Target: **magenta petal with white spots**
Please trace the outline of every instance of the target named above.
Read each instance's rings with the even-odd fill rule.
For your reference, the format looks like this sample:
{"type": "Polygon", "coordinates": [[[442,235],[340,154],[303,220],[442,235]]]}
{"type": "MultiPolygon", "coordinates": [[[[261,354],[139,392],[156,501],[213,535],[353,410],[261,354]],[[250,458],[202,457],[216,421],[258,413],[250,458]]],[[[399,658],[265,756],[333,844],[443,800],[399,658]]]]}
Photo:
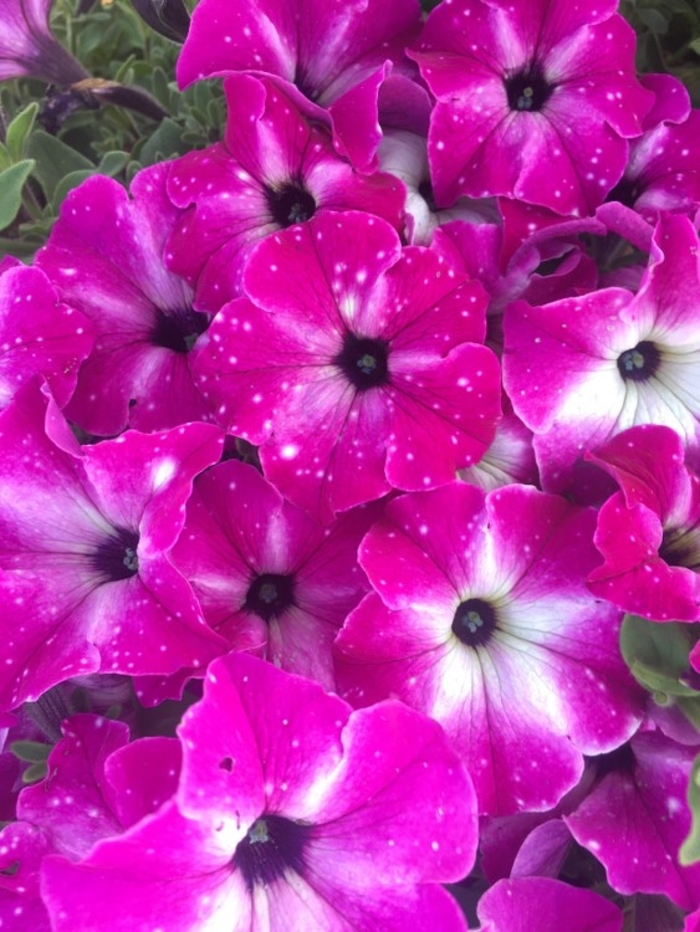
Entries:
{"type": "Polygon", "coordinates": [[[25,822],[15,821],[5,826],[0,833],[0,928],[9,932],[25,932],[30,929],[34,932],[50,932],[51,926],[46,907],[40,896],[39,883],[39,872],[43,858],[53,850],[50,840],[42,830],[25,822]]]}
{"type": "Polygon", "coordinates": [[[618,892],[628,894],[638,892],[664,894],[685,910],[696,909],[700,900],[700,863],[685,867],[678,864],[678,852],[690,829],[691,816],[687,801],[687,786],[691,767],[698,749],[677,744],[657,731],[635,736],[629,745],[600,763],[602,770],[600,781],[573,813],[564,818],[577,842],[593,853],[605,866],[609,883],[618,892]]]}
{"type": "Polygon", "coordinates": [[[227,76],[239,71],[275,76],[287,93],[292,92],[317,120],[332,124],[337,150],[364,171],[373,168],[381,133],[378,123],[378,99],[382,81],[389,75],[393,64],[402,65],[405,47],[415,40],[420,24],[420,8],[416,0],[336,0],[291,2],[287,0],[256,0],[242,7],[230,5],[226,0],[205,0],[196,7],[177,67],[177,77],[181,88],[203,78],[227,76]]]}
{"type": "Polygon", "coordinates": [[[587,450],[592,450],[626,428],[639,424],[660,423],[678,432],[695,457],[700,446],[700,383],[696,377],[700,359],[700,345],[697,334],[700,323],[700,282],[697,235],[690,221],[680,215],[665,215],[656,227],[649,263],[636,296],[621,288],[610,288],[536,308],[519,301],[507,308],[505,319],[504,385],[517,414],[535,433],[535,448],[544,486],[554,491],[576,488],[576,472],[587,450]]]}
{"type": "Polygon", "coordinates": [[[166,255],[169,267],[196,289],[196,308],[215,313],[224,303],[242,294],[242,274],[252,247],[266,235],[311,218],[317,211],[358,209],[381,216],[398,229],[401,225],[404,196],[402,183],[384,171],[363,177],[335,152],[330,134],[300,111],[299,107],[269,79],[260,80],[248,75],[233,75],[224,83],[229,111],[225,141],[198,152],[191,152],[169,165],[168,195],[179,208],[189,208],[170,235],[166,255]]]}
{"type": "Polygon", "coordinates": [[[589,577],[590,590],[628,611],[656,621],[674,620],[695,621],[700,619],[700,492],[700,478],[684,463],[685,449],[680,437],[671,429],[658,425],[639,425],[619,434],[587,457],[616,479],[622,490],[606,502],[599,512],[595,543],[605,560],[589,577]]]}
{"type": "Polygon", "coordinates": [[[173,552],[173,560],[192,585],[207,621],[235,650],[252,650],[285,670],[312,678],[329,690],[335,688],[331,649],[334,638],[350,610],[354,608],[370,588],[357,561],[357,547],[373,518],[364,508],[349,513],[325,529],[288,501],[251,466],[233,460],[218,464],[197,479],[188,508],[184,530],[173,552]]]}
{"type": "Polygon", "coordinates": [[[37,255],[36,263],[49,277],[61,300],[90,319],[95,333],[95,345],[80,370],[75,393],[67,408],[67,415],[89,433],[112,437],[129,426],[142,430],[166,429],[188,421],[210,419],[208,407],[192,381],[188,351],[208,325],[209,317],[194,310],[190,286],[165,268],[163,254],[165,243],[181,213],[166,196],[165,184],[169,166],[163,163],[141,171],[130,184],[130,196],[119,183],[101,175],[92,176],[67,196],[47,244],[37,255]]]}
{"type": "Polygon", "coordinates": [[[628,152],[627,139],[641,134],[641,120],[654,98],[637,83],[634,67],[634,33],[611,4],[591,6],[559,0],[534,5],[523,0],[513,3],[459,0],[439,5],[429,15],[418,45],[409,55],[419,63],[422,76],[437,99],[430,126],[429,153],[436,201],[446,207],[462,195],[477,197],[503,195],[550,208],[560,214],[584,215],[592,212],[622,175],[628,152]]]}
{"type": "Polygon", "coordinates": [[[200,385],[229,431],[261,446],[260,456],[266,475],[289,499],[327,521],[335,513],[381,496],[391,488],[427,489],[450,481],[458,468],[478,462],[491,442],[500,413],[499,367],[495,355],[481,344],[485,335],[484,294],[480,286],[451,269],[442,257],[420,247],[401,248],[396,232],[381,219],[350,211],[340,216],[322,215],[262,242],[251,257],[244,282],[250,300],[241,299],[222,308],[194,361],[200,385]]]}
{"type": "Polygon", "coordinates": [[[4,570],[0,588],[5,661],[0,688],[2,706],[10,708],[73,676],[98,671],[132,674],[169,674],[183,667],[196,668],[221,652],[226,643],[207,627],[190,586],[171,564],[168,555],[184,523],[184,507],[194,476],[220,457],[221,433],[211,425],[190,424],[163,434],[128,433],[84,450],[67,448],[69,436],[62,439],[63,448],[51,439],[67,429],[55,407],[30,386],[0,416],[0,489],[0,564],[4,570]]]}
{"type": "Polygon", "coordinates": [[[619,613],[588,595],[584,580],[598,559],[592,542],[595,515],[525,486],[507,486],[488,495],[464,483],[454,483],[432,492],[399,497],[385,507],[386,516],[371,529],[360,548],[360,561],[378,595],[369,595],[349,617],[336,642],[337,676],[342,695],[360,707],[393,695],[439,720],[475,781],[481,813],[494,814],[550,809],[580,780],[584,754],[596,754],[619,746],[635,730],[642,714],[641,698],[618,652],[619,613]]]}
{"type": "Polygon", "coordinates": [[[116,932],[128,922],[130,929],[166,928],[170,932],[212,932],[225,926],[235,932],[304,932],[316,928],[337,932],[369,932],[380,927],[388,932],[443,930],[461,932],[467,927],[457,905],[437,883],[462,878],[473,865],[476,846],[476,823],[473,790],[437,725],[396,702],[357,712],[316,685],[243,654],[232,654],[210,665],[202,701],[187,711],[179,731],[183,747],[182,775],[176,798],[119,836],[98,844],[79,866],[51,857],[44,863],[44,890],[57,932],[66,932],[78,923],[84,932],[116,932]]]}
{"type": "Polygon", "coordinates": [[[540,877],[522,877],[499,881],[485,893],[479,903],[478,912],[482,932],[563,932],[622,932],[623,916],[619,908],[605,898],[590,890],[574,887],[555,879],[540,877]]]}
{"type": "Polygon", "coordinates": [[[0,407],[4,407],[22,385],[37,374],[45,377],[58,404],[62,406],[67,403],[75,387],[79,366],[87,356],[93,344],[92,325],[83,314],[60,302],[55,289],[41,270],[17,264],[0,274],[0,407]]]}

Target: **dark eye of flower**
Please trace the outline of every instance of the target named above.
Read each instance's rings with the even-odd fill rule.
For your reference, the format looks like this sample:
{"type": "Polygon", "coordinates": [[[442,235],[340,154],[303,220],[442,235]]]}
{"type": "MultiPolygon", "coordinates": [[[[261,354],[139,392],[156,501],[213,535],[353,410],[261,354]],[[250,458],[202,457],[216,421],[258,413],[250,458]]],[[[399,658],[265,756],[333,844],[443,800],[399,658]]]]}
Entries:
{"type": "Polygon", "coordinates": [[[209,322],[209,316],[189,308],[183,310],[167,313],[159,309],[156,314],[156,320],[150,337],[152,345],[169,349],[184,354],[190,350],[199,336],[207,329],[209,322]]]}
{"type": "Polygon", "coordinates": [[[303,853],[310,827],[275,815],[265,815],[257,820],[244,838],[237,845],[231,864],[233,868],[240,871],[248,890],[252,891],[256,885],[266,886],[283,876],[286,870],[290,869],[298,874],[302,874],[304,867],[303,853]]]}
{"type": "Polygon", "coordinates": [[[388,344],[385,340],[361,338],[352,333],[347,333],[344,338],[342,351],[333,360],[334,364],[340,368],[348,380],[358,391],[362,391],[385,384],[388,380],[388,344]]]}
{"type": "Polygon", "coordinates": [[[116,581],[130,578],[138,573],[138,563],[137,550],[140,536],[135,532],[124,529],[115,529],[116,535],[111,537],[98,547],[92,556],[92,566],[104,575],[107,581],[116,581]]]}
{"type": "Polygon", "coordinates": [[[621,179],[609,193],[606,198],[606,202],[611,202],[615,201],[621,203],[626,206],[632,208],[641,194],[643,189],[638,183],[623,176],[621,179]]]}
{"type": "Polygon", "coordinates": [[[680,528],[664,531],[661,545],[659,549],[659,556],[670,566],[682,566],[693,570],[700,571],[700,525],[690,528],[680,528]]]}
{"type": "Polygon", "coordinates": [[[554,86],[549,84],[544,78],[538,66],[531,65],[504,80],[508,103],[511,110],[537,112],[542,109],[554,90],[554,86]]]}
{"type": "Polygon", "coordinates": [[[269,207],[273,220],[280,226],[284,228],[307,221],[313,217],[317,206],[313,197],[301,183],[288,183],[278,189],[267,188],[266,195],[269,207]]]}
{"type": "Polygon", "coordinates": [[[471,647],[481,646],[488,642],[497,624],[497,617],[494,609],[487,601],[477,598],[473,598],[460,603],[455,612],[451,628],[456,637],[463,643],[471,647]]]}
{"type": "Polygon", "coordinates": [[[244,604],[244,610],[257,615],[267,622],[274,618],[278,618],[289,608],[295,604],[294,597],[295,582],[293,575],[274,574],[266,573],[254,578],[249,587],[244,604]]]}
{"type": "Polygon", "coordinates": [[[660,365],[661,357],[659,350],[652,342],[642,341],[633,348],[625,351],[618,357],[617,364],[619,372],[624,380],[645,381],[652,377],[657,371],[660,365]]]}

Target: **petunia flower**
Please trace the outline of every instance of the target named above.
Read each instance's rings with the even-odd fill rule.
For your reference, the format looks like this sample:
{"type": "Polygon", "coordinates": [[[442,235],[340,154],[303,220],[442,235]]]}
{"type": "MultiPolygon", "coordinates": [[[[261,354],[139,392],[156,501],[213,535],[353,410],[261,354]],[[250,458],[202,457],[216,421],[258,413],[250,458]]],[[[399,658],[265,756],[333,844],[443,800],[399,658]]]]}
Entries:
{"type": "Polygon", "coordinates": [[[165,242],[181,214],[167,197],[165,186],[168,164],[162,163],[140,172],[131,183],[130,196],[119,183],[99,174],[88,179],[68,195],[46,246],[37,254],[36,265],[49,277],[61,300],[89,318],[95,333],[95,346],[79,372],[75,393],[65,411],[86,432],[113,437],[128,426],[147,431],[167,429],[188,421],[210,419],[209,407],[194,384],[190,368],[190,350],[209,323],[209,315],[197,312],[192,306],[193,294],[186,282],[166,269],[163,256],[165,242]]]}
{"type": "Polygon", "coordinates": [[[56,39],[50,30],[49,19],[53,0],[0,0],[0,20],[2,27],[0,34],[0,81],[24,76],[38,78],[52,84],[68,86],[89,76],[82,66],[56,39]]]}
{"type": "Polygon", "coordinates": [[[56,290],[41,270],[18,264],[0,271],[0,407],[5,407],[20,387],[38,374],[45,377],[53,395],[59,405],[66,405],[74,390],[80,364],[88,355],[93,343],[92,324],[84,315],[59,301],[56,290]]]}
{"type": "Polygon", "coordinates": [[[376,167],[376,150],[381,138],[378,112],[382,90],[389,81],[398,79],[403,107],[413,98],[410,63],[405,63],[404,48],[418,36],[421,13],[417,0],[302,0],[254,0],[242,6],[230,4],[229,0],[202,0],[194,10],[189,32],[178,61],[177,76],[181,89],[203,78],[227,76],[239,71],[274,77],[280,88],[312,117],[332,129],[337,150],[363,172],[376,167]]]}
{"type": "Polygon", "coordinates": [[[370,588],[357,562],[357,548],[373,517],[369,509],[354,510],[325,529],[288,501],[251,466],[232,460],[217,464],[196,479],[183,530],[171,559],[191,584],[207,621],[233,650],[252,650],[281,668],[314,679],[329,690],[335,689],[331,648],[334,639],[346,617],[370,588]]]}
{"type": "Polygon", "coordinates": [[[55,932],[114,932],[125,929],[166,929],[170,932],[213,932],[217,929],[301,932],[322,928],[325,932],[361,931],[465,932],[466,924],[456,903],[438,884],[463,877],[474,863],[477,836],[473,788],[437,725],[399,703],[389,701],[358,712],[317,685],[244,654],[231,654],[210,665],[201,701],[186,712],[179,734],[184,755],[180,782],[174,798],[118,836],[99,842],[78,865],[54,856],[43,860],[43,891],[55,932]]]}
{"type": "Polygon", "coordinates": [[[190,586],[169,560],[169,553],[181,530],[193,476],[217,460],[221,450],[221,432],[212,425],[188,424],[164,434],[127,433],[116,439],[80,449],[54,402],[48,402],[31,384],[0,415],[0,626],[4,647],[4,661],[0,677],[0,707],[7,709],[37,698],[50,687],[71,677],[98,671],[136,675],[171,674],[185,667],[197,669],[225,649],[225,643],[206,625],[190,586]]]}
{"type": "Polygon", "coordinates": [[[195,303],[198,310],[214,313],[227,301],[242,294],[242,274],[251,250],[261,239],[275,232],[310,219],[319,211],[362,210],[383,217],[397,229],[401,227],[405,193],[402,183],[386,172],[365,176],[359,174],[335,152],[329,132],[304,115],[297,105],[269,79],[259,79],[246,75],[234,75],[224,82],[228,111],[224,142],[188,154],[170,164],[167,188],[169,197],[178,208],[188,209],[173,229],[167,245],[166,259],[169,267],[197,290],[195,303]]]}
{"type": "Polygon", "coordinates": [[[392,695],[439,720],[474,780],[481,813],[492,815],[553,808],[581,777],[585,756],[615,749],[635,731],[641,716],[639,697],[619,652],[619,613],[588,594],[584,580],[598,559],[592,540],[595,515],[527,486],[509,485],[488,494],[458,481],[432,492],[401,496],[385,505],[385,516],[373,526],[360,547],[360,561],[374,589],[349,616],[336,641],[337,679],[341,695],[359,707],[392,695]]]}
{"type": "Polygon", "coordinates": [[[631,742],[598,762],[599,781],[572,814],[564,816],[564,820],[577,842],[593,853],[605,865],[608,881],[613,888],[624,895],[639,892],[663,894],[685,910],[695,910],[700,903],[700,864],[685,866],[678,863],[678,852],[690,829],[691,815],[687,800],[687,787],[693,761],[699,748],[680,745],[658,732],[644,732],[635,736],[631,742]]]}
{"type": "Polygon", "coordinates": [[[636,80],[634,64],[634,32],[616,11],[616,0],[574,5],[565,0],[456,0],[438,5],[430,15],[415,51],[409,53],[419,64],[422,76],[437,99],[431,122],[428,146],[436,203],[447,207],[461,195],[476,197],[503,195],[548,207],[560,214],[589,215],[621,177],[627,160],[628,140],[641,134],[641,120],[654,99],[636,80]]]}
{"type": "Polygon", "coordinates": [[[593,891],[572,886],[557,880],[545,877],[522,877],[499,881],[485,893],[479,903],[478,912],[481,932],[560,932],[563,928],[569,932],[622,932],[623,914],[617,906],[593,891]]]}
{"type": "Polygon", "coordinates": [[[603,446],[588,454],[587,458],[607,471],[619,484],[620,490],[605,503],[599,512],[595,543],[605,559],[589,576],[589,587],[595,595],[606,598],[626,611],[657,621],[673,620],[700,621],[700,478],[685,462],[685,449],[680,437],[669,428],[659,425],[640,425],[620,433],[603,446]]]}
{"type": "Polygon", "coordinates": [[[672,428],[683,438],[693,463],[700,450],[700,381],[697,376],[700,359],[700,279],[697,235],[691,221],[680,215],[663,215],[656,228],[649,263],[637,294],[615,286],[535,308],[518,301],[505,311],[504,385],[517,414],[535,434],[534,444],[544,487],[557,492],[576,487],[576,471],[587,450],[593,450],[624,429],[638,424],[657,423],[672,428]]]}
{"type": "Polygon", "coordinates": [[[443,259],[425,248],[401,246],[396,231],[379,218],[349,211],[341,215],[325,213],[263,241],[250,258],[243,283],[248,296],[223,307],[197,350],[195,365],[202,393],[215,405],[220,422],[232,433],[260,446],[260,456],[265,475],[294,503],[327,521],[337,512],[380,497],[392,488],[427,489],[451,481],[457,469],[477,462],[491,442],[500,413],[500,380],[496,356],[482,344],[485,331],[484,296],[478,284],[453,271],[443,259]]]}

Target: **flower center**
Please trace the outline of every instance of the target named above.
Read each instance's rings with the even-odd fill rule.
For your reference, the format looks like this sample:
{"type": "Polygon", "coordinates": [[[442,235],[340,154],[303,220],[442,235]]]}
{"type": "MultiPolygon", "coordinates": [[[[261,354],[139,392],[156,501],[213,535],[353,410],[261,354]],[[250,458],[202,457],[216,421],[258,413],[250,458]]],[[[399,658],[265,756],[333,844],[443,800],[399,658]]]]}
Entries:
{"type": "Polygon", "coordinates": [[[680,528],[664,531],[661,545],[659,549],[659,556],[670,566],[679,566],[688,568],[700,572],[700,523],[690,528],[680,528]]]}
{"type": "Polygon", "coordinates": [[[279,617],[286,611],[295,604],[294,596],[295,582],[293,575],[274,574],[266,573],[255,577],[249,586],[243,606],[244,610],[257,615],[266,622],[279,617]]]}
{"type": "Polygon", "coordinates": [[[522,70],[504,79],[505,86],[509,108],[514,111],[523,111],[538,112],[542,109],[554,90],[554,86],[549,84],[542,74],[541,70],[537,64],[531,64],[522,70]]]}
{"type": "Polygon", "coordinates": [[[248,890],[252,891],[256,885],[268,885],[284,875],[287,868],[301,875],[304,868],[304,849],[310,827],[275,815],[264,815],[255,822],[247,834],[237,845],[231,864],[235,869],[240,870],[248,890]]]}
{"type": "Polygon", "coordinates": [[[388,380],[388,344],[385,340],[361,338],[352,333],[347,333],[344,338],[342,351],[333,360],[335,365],[339,367],[347,379],[358,391],[362,391],[385,384],[388,380]]]}
{"type": "Polygon", "coordinates": [[[313,197],[305,188],[302,183],[287,183],[278,189],[266,188],[266,195],[270,211],[275,223],[284,228],[307,221],[313,217],[317,206],[313,197]]]}
{"type": "Polygon", "coordinates": [[[183,310],[168,312],[158,309],[156,313],[156,320],[149,339],[153,345],[169,349],[182,354],[189,352],[199,336],[206,330],[209,324],[209,318],[207,314],[197,312],[190,308],[183,310]]]}
{"type": "Polygon", "coordinates": [[[131,578],[137,574],[139,567],[137,553],[139,535],[135,532],[126,529],[116,528],[114,536],[109,538],[97,547],[92,556],[92,564],[95,569],[105,576],[107,581],[117,581],[131,578]]]}
{"type": "Polygon", "coordinates": [[[487,643],[496,627],[497,623],[497,617],[494,608],[487,602],[478,598],[472,598],[461,602],[456,609],[452,623],[451,630],[460,641],[468,646],[473,647],[481,646],[487,643]]]}
{"type": "Polygon", "coordinates": [[[661,359],[660,352],[653,342],[642,341],[633,348],[625,351],[618,357],[617,364],[619,372],[624,380],[639,381],[645,381],[652,377],[658,369],[661,359]]]}

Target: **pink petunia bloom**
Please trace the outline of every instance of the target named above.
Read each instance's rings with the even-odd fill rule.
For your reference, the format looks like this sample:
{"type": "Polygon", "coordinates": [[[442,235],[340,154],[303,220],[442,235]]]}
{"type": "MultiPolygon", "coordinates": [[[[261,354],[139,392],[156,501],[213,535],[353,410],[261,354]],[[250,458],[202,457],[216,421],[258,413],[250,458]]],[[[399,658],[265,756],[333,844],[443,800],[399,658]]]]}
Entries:
{"type": "Polygon", "coordinates": [[[0,922],[3,930],[49,932],[50,920],[40,894],[40,869],[44,856],[59,853],[74,861],[86,856],[94,844],[103,838],[119,833],[161,805],[176,789],[180,766],[180,744],[173,738],[151,737],[128,744],[128,728],[123,724],[92,715],[76,715],[65,721],[62,736],[48,757],[48,773],[44,780],[22,790],[19,799],[17,819],[0,832],[0,922]]]}
{"type": "Polygon", "coordinates": [[[655,104],[643,121],[644,134],[631,142],[628,163],[622,178],[608,196],[607,201],[618,200],[632,207],[653,224],[663,211],[682,212],[692,217],[700,205],[700,151],[697,146],[700,135],[700,111],[690,109],[690,99],[685,86],[669,74],[641,75],[641,83],[656,95],[655,104]]]}
{"type": "Polygon", "coordinates": [[[581,778],[584,757],[614,749],[630,737],[641,719],[640,698],[619,652],[619,613],[589,595],[584,580],[598,559],[592,540],[596,516],[561,499],[524,486],[510,485],[489,493],[458,481],[432,492],[402,496],[385,505],[385,517],[374,525],[360,547],[360,562],[375,590],[350,615],[336,642],[337,679],[342,694],[355,705],[366,706],[391,694],[439,720],[475,782],[481,813],[494,815],[552,808],[581,778]]]}
{"type": "Polygon", "coordinates": [[[300,932],[323,928],[324,932],[404,932],[408,927],[419,932],[465,932],[466,926],[458,906],[438,883],[461,879],[472,867],[476,851],[477,829],[473,789],[437,724],[398,703],[388,702],[357,712],[316,685],[244,654],[231,654],[210,664],[202,700],[187,712],[179,729],[183,755],[181,778],[174,798],[119,836],[99,842],[78,865],[54,856],[43,861],[43,889],[55,932],[119,932],[126,929],[166,929],[170,932],[212,932],[216,929],[300,932]]]}
{"type": "Polygon", "coordinates": [[[65,412],[87,432],[103,436],[116,435],[128,426],[147,431],[171,428],[187,421],[210,419],[208,407],[192,380],[189,351],[209,324],[209,315],[194,311],[190,286],[165,268],[163,257],[164,244],[181,214],[168,199],[165,189],[167,167],[165,163],[141,171],[131,183],[131,197],[117,181],[98,175],[90,178],[68,195],[47,244],[37,255],[36,264],[49,276],[62,301],[89,317],[95,332],[95,346],[80,370],[75,393],[65,412]]]}
{"type": "Polygon", "coordinates": [[[49,19],[53,0],[0,0],[0,21],[2,28],[0,35],[0,81],[26,76],[38,78],[48,83],[65,86],[81,80],[89,76],[82,66],[56,39],[50,30],[49,19]]]}
{"type": "Polygon", "coordinates": [[[260,80],[246,75],[234,75],[224,83],[228,106],[228,117],[224,141],[199,152],[191,152],[169,165],[168,195],[179,208],[190,208],[175,227],[168,242],[166,256],[169,267],[196,289],[196,308],[214,313],[227,301],[242,294],[242,273],[252,248],[267,235],[309,219],[318,211],[363,210],[382,217],[398,229],[401,225],[405,194],[402,184],[387,172],[361,176],[334,151],[329,132],[304,116],[295,103],[269,79],[260,80]]]}
{"type": "Polygon", "coordinates": [[[428,149],[437,204],[447,207],[461,195],[476,197],[503,195],[548,207],[560,214],[589,214],[621,177],[627,160],[628,138],[641,134],[641,120],[654,98],[637,83],[634,65],[634,32],[616,11],[616,0],[606,0],[593,5],[562,0],[456,0],[438,5],[429,16],[416,51],[410,52],[437,101],[431,120],[428,149]]]}
{"type": "Polygon", "coordinates": [[[332,126],[336,150],[363,171],[374,167],[376,150],[381,137],[378,115],[381,97],[390,88],[387,106],[394,104],[397,91],[404,107],[407,100],[422,113],[425,100],[414,101],[415,89],[404,56],[404,48],[417,37],[421,14],[417,0],[291,0],[254,0],[242,6],[225,0],[203,0],[196,7],[176,70],[181,89],[202,78],[227,76],[239,71],[274,77],[281,88],[315,119],[332,126]]]}
{"type": "Polygon", "coordinates": [[[214,466],[196,479],[181,537],[172,552],[173,561],[193,587],[208,623],[236,650],[252,650],[281,668],[315,680],[328,690],[335,689],[331,648],[335,637],[347,615],[370,589],[357,560],[357,548],[372,519],[368,509],[353,510],[326,529],[286,500],[254,468],[233,459],[214,466]]]}
{"type": "Polygon", "coordinates": [[[576,841],[594,854],[605,865],[608,881],[613,888],[624,895],[639,892],[663,894],[685,910],[695,910],[700,903],[700,863],[685,867],[678,863],[678,852],[690,829],[691,815],[687,801],[687,787],[692,765],[699,749],[677,744],[658,732],[645,732],[635,736],[630,743],[599,762],[599,781],[575,811],[563,817],[576,841]]]}
{"type": "Polygon", "coordinates": [[[523,877],[510,880],[501,880],[488,890],[479,902],[478,912],[481,923],[480,932],[558,932],[564,929],[568,932],[621,932],[623,925],[623,914],[617,906],[591,890],[577,888],[557,880],[544,877],[523,877]]]}
{"type": "Polygon", "coordinates": [[[673,620],[700,621],[700,477],[684,464],[685,450],[680,437],[670,429],[659,425],[639,425],[619,434],[587,457],[614,477],[621,490],[605,503],[599,512],[595,543],[606,560],[589,575],[589,587],[594,594],[607,599],[627,611],[657,621],[673,620]]]}
{"type": "Polygon", "coordinates": [[[5,407],[20,387],[38,374],[45,377],[53,395],[59,405],[66,405],[74,390],[80,364],[88,355],[93,343],[91,322],[83,314],[60,302],[55,289],[41,270],[17,264],[0,271],[0,407],[5,407]]]}
{"type": "Polygon", "coordinates": [[[36,698],[52,686],[71,677],[97,671],[134,675],[167,674],[204,665],[227,646],[205,623],[191,587],[169,561],[169,553],[183,526],[185,505],[194,476],[219,458],[222,438],[213,425],[188,424],[167,433],[146,435],[134,431],[81,450],[53,402],[48,402],[33,385],[28,387],[0,415],[0,570],[0,625],[4,647],[4,660],[0,682],[0,707],[7,709],[36,698]]]}
{"type": "Polygon", "coordinates": [[[669,426],[681,435],[694,461],[700,454],[700,340],[700,281],[697,234],[689,219],[679,215],[665,215],[657,226],[648,267],[637,295],[621,288],[609,288],[535,308],[519,301],[509,307],[505,315],[504,385],[517,414],[535,434],[534,444],[544,487],[557,492],[576,487],[576,471],[587,450],[594,449],[622,430],[638,424],[655,423],[669,426]]]}
{"type": "Polygon", "coordinates": [[[341,215],[327,213],[268,238],[253,252],[243,282],[248,297],[227,304],[219,313],[197,351],[195,365],[202,393],[216,405],[218,419],[230,432],[260,446],[260,457],[266,476],[294,503],[329,521],[335,513],[379,497],[394,488],[423,489],[451,482],[457,469],[478,462],[492,440],[500,413],[500,377],[496,356],[482,344],[485,332],[484,291],[432,252],[419,247],[402,248],[397,233],[386,222],[366,214],[348,212],[341,215]]]}

